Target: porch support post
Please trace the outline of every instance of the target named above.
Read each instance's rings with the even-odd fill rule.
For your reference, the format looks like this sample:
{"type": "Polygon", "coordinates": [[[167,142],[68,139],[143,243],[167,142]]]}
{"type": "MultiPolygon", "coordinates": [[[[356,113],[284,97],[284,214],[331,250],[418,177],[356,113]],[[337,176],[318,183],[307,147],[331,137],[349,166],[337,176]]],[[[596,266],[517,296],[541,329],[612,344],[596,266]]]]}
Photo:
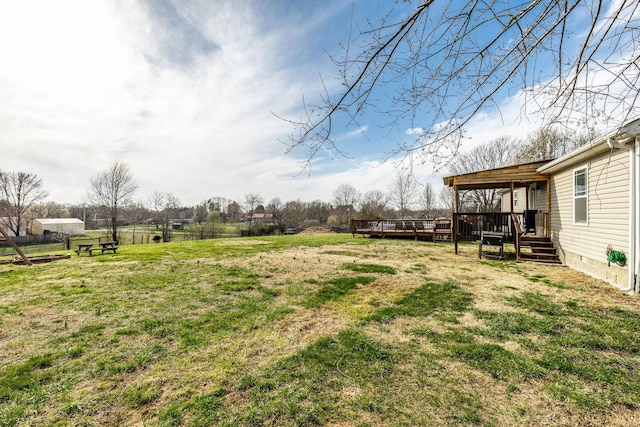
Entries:
{"type": "Polygon", "coordinates": [[[545,237],[551,237],[550,228],[551,230],[551,182],[550,175],[547,175],[546,179],[547,195],[547,223],[545,224],[545,228],[544,233],[545,237]]]}
{"type": "Polygon", "coordinates": [[[457,218],[456,214],[458,213],[459,209],[459,195],[458,186],[454,184],[454,211],[452,215],[452,229],[454,244],[454,252],[457,256],[458,252],[458,246],[457,225],[457,218]]]}
{"type": "Polygon", "coordinates": [[[512,182],[510,182],[510,212],[513,213],[514,211],[514,183],[512,182]]]}
{"type": "Polygon", "coordinates": [[[519,236],[516,228],[514,222],[513,224],[514,218],[514,183],[512,180],[510,183],[510,209],[512,228],[513,236],[515,240],[514,244],[516,252],[516,259],[520,261],[520,253],[518,241],[519,236]]]}

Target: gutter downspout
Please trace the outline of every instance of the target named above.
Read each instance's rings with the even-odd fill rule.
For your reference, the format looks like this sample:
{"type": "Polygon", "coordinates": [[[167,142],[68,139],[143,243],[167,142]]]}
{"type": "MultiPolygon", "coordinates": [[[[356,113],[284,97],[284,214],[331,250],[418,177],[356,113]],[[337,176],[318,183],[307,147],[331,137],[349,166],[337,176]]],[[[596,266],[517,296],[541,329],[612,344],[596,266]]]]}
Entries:
{"type": "Polygon", "coordinates": [[[636,177],[637,173],[636,156],[636,143],[635,141],[627,147],[629,152],[629,172],[630,176],[629,187],[629,212],[628,255],[629,261],[627,265],[628,273],[628,287],[622,291],[633,293],[636,293],[635,275],[636,267],[636,230],[637,226],[636,209],[637,192],[636,177]]]}
{"type": "Polygon", "coordinates": [[[630,176],[629,189],[629,233],[628,262],[627,266],[628,270],[628,285],[626,289],[622,289],[622,292],[627,292],[638,295],[640,284],[637,279],[637,275],[640,270],[640,240],[637,235],[640,224],[640,209],[637,208],[637,201],[640,200],[640,174],[640,136],[636,136],[633,141],[628,147],[629,153],[629,172],[630,176]]]}
{"type": "Polygon", "coordinates": [[[631,209],[634,214],[633,223],[633,256],[632,258],[633,266],[629,266],[632,271],[629,272],[629,287],[633,287],[633,291],[636,295],[640,293],[640,283],[638,283],[638,271],[640,271],[640,238],[638,238],[638,231],[640,231],[640,209],[638,209],[638,200],[640,200],[640,136],[636,136],[632,151],[633,155],[633,165],[631,186],[635,190],[632,196],[631,203],[631,209]]]}
{"type": "Polygon", "coordinates": [[[638,145],[640,144],[640,137],[635,137],[633,144],[626,145],[629,152],[629,243],[627,269],[627,287],[621,290],[622,292],[636,294],[638,293],[638,285],[636,277],[638,270],[638,255],[640,252],[638,245],[640,242],[637,235],[637,231],[640,223],[638,215],[640,212],[635,203],[640,199],[639,195],[640,187],[638,184],[638,171],[640,170],[638,145]]]}

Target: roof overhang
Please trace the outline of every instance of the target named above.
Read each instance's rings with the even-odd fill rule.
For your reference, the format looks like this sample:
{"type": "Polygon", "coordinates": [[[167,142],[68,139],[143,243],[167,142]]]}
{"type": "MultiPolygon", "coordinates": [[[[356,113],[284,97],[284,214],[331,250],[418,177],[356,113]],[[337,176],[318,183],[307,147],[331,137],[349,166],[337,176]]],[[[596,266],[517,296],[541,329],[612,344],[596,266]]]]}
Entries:
{"type": "Polygon", "coordinates": [[[443,180],[445,186],[454,187],[460,190],[483,189],[494,189],[516,187],[523,187],[534,182],[546,182],[548,179],[548,174],[538,172],[537,169],[549,162],[548,160],[538,162],[516,165],[464,174],[444,177],[443,180]]]}

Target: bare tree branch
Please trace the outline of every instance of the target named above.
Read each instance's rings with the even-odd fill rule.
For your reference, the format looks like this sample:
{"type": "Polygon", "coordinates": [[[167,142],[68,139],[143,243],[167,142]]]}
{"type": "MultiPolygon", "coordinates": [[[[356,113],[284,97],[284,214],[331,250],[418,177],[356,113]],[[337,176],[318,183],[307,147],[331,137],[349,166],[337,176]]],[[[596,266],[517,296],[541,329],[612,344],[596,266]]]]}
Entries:
{"type": "Polygon", "coordinates": [[[575,120],[608,122],[613,116],[620,123],[640,113],[637,88],[640,84],[640,4],[635,0],[621,0],[609,3],[602,0],[469,0],[465,2],[449,2],[433,0],[417,0],[392,4],[384,17],[347,41],[342,59],[335,59],[344,90],[333,97],[325,85],[320,104],[304,104],[304,113],[300,120],[288,120],[295,129],[288,141],[288,151],[306,149],[306,169],[322,148],[335,155],[344,154],[335,136],[337,122],[359,127],[370,111],[383,112],[389,119],[381,125],[390,129],[421,128],[410,141],[397,141],[392,154],[417,155],[418,159],[437,161],[457,152],[466,125],[481,114],[499,109],[500,100],[516,93],[525,98],[521,118],[536,114],[546,126],[575,120]],[[411,13],[401,14],[407,3],[412,7],[411,13]],[[381,100],[391,100],[389,108],[381,100]]]}

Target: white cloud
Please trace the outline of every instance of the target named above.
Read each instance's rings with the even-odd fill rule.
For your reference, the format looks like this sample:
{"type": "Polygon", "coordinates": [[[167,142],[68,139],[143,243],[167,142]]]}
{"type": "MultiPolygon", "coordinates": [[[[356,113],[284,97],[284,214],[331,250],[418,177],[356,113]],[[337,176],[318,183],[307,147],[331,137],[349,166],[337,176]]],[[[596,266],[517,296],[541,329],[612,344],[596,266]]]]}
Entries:
{"type": "MultiPolygon", "coordinates": [[[[42,177],[52,200],[78,202],[82,200],[89,178],[116,159],[128,163],[140,185],[139,197],[144,198],[155,190],[174,192],[188,205],[215,194],[239,199],[245,192],[262,190],[266,194],[288,198],[297,185],[299,165],[294,157],[284,157],[285,147],[277,140],[292,130],[288,124],[272,115],[271,111],[291,111],[299,105],[303,93],[318,83],[316,71],[288,68],[286,62],[293,44],[282,37],[305,34],[302,28],[265,30],[253,7],[246,2],[202,3],[203,10],[179,10],[183,23],[192,24],[218,48],[187,58],[194,63],[173,64],[170,52],[172,36],[157,32],[181,30],[160,26],[148,8],[137,2],[122,3],[73,1],[51,3],[33,1],[4,4],[0,20],[0,50],[7,59],[0,68],[0,143],[5,153],[0,161],[2,170],[29,170],[42,177]],[[291,171],[290,177],[283,178],[282,171],[291,171]]],[[[325,191],[310,187],[309,196],[325,191]]]]}
{"type": "Polygon", "coordinates": [[[424,129],[420,127],[414,127],[406,130],[405,133],[407,135],[419,136],[423,134],[424,134],[424,129]]]}

